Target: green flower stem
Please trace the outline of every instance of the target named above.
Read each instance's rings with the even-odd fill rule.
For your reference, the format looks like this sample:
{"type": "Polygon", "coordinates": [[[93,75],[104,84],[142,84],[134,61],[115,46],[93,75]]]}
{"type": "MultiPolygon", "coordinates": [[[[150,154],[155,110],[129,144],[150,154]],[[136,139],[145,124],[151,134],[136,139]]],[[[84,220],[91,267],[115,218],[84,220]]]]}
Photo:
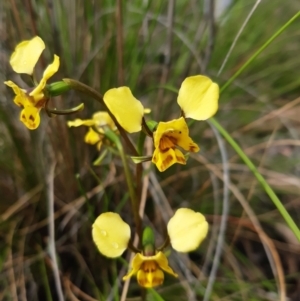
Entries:
{"type": "MultiPolygon", "coordinates": [[[[143,168],[142,164],[136,164],[136,169],[135,167],[136,173],[135,172],[136,188],[136,196],[138,196],[138,201],[137,206],[133,209],[136,210],[136,213],[139,217],[139,212],[140,202],[142,191],[142,184],[143,172],[143,168]]],[[[142,232],[142,228],[140,228],[138,233],[141,238],[142,232]]]]}
{"type": "MultiPolygon", "coordinates": [[[[253,173],[273,202],[287,223],[290,228],[300,242],[300,231],[299,229],[277,196],[264,178],[259,172],[255,166],[252,162],[226,130],[213,118],[211,118],[210,121],[219,131],[227,141],[235,150],[248,167],[253,173]]],[[[290,19],[258,49],[245,63],[220,89],[220,93],[224,92],[229,86],[256,58],[262,52],[282,33],[298,18],[300,17],[300,11],[299,11],[290,19]]]]}
{"type": "MultiPolygon", "coordinates": [[[[115,282],[112,288],[113,290],[114,299],[115,301],[119,301],[120,300],[118,290],[118,281],[115,281],[115,282]]],[[[111,265],[113,277],[113,279],[117,279],[118,277],[118,275],[117,262],[115,261],[114,260],[112,265],[111,265]]]]}
{"type": "Polygon", "coordinates": [[[154,290],[156,289],[150,288],[148,290],[152,296],[155,301],[165,301],[157,291],[154,290]]]}
{"type": "MultiPolygon", "coordinates": [[[[133,212],[138,235],[141,237],[142,231],[142,227],[141,220],[139,214],[139,199],[141,192],[142,165],[137,163],[136,170],[136,191],[134,187],[133,182],[127,160],[121,143],[118,136],[114,132],[109,129],[105,129],[105,133],[110,140],[114,142],[117,147],[120,154],[121,158],[124,168],[125,175],[131,199],[133,212]]],[[[112,119],[116,125],[120,134],[133,155],[135,156],[139,155],[135,147],[130,140],[127,135],[124,129],[120,125],[117,121],[115,117],[110,111],[107,107],[105,103],[101,94],[94,89],[76,80],[66,78],[62,80],[67,84],[73,89],[81,92],[89,96],[99,102],[105,109],[109,114],[112,119]]]]}
{"type": "Polygon", "coordinates": [[[84,109],[84,104],[82,103],[79,105],[70,109],[62,110],[52,109],[48,108],[48,102],[46,102],[45,109],[46,113],[51,117],[53,115],[68,115],[79,112],[80,111],[84,109]]]}
{"type": "Polygon", "coordinates": [[[153,138],[153,133],[149,128],[143,116],[142,121],[142,128],[149,137],[153,138]]]}
{"type": "Polygon", "coordinates": [[[233,148],[248,167],[253,173],[273,202],[290,228],[293,232],[300,242],[300,231],[296,224],[287,211],[275,193],[264,178],[259,172],[256,167],[231,136],[214,118],[210,118],[209,120],[222,135],[233,148]]]}
{"type": "Polygon", "coordinates": [[[254,59],[268,47],[281,33],[285,31],[285,29],[289,26],[299,17],[300,17],[300,11],[299,11],[274,34],[252,55],[240,69],[238,69],[236,73],[221,87],[220,92],[220,93],[224,92],[233,81],[250,65],[254,59]]]}
{"type": "MultiPolygon", "coordinates": [[[[144,131],[141,131],[139,134],[137,145],[137,150],[139,154],[139,156],[135,158],[140,158],[138,157],[142,156],[144,148],[145,138],[146,140],[146,135],[144,131]]],[[[135,156],[130,156],[133,157],[135,156]]]]}
{"type": "Polygon", "coordinates": [[[77,91],[79,91],[91,97],[100,103],[105,109],[109,114],[112,119],[116,125],[118,129],[126,144],[134,156],[138,156],[138,153],[133,144],[132,144],[125,131],[120,125],[117,121],[115,117],[110,111],[107,107],[103,99],[103,96],[98,92],[94,89],[76,80],[66,78],[62,80],[67,84],[73,89],[77,91]]]}
{"type": "Polygon", "coordinates": [[[136,253],[140,253],[143,251],[139,249],[134,246],[133,242],[134,241],[130,239],[128,243],[128,247],[132,252],[136,253]]]}
{"type": "MultiPolygon", "coordinates": [[[[262,186],[273,202],[281,214],[296,237],[300,242],[300,231],[299,229],[275,193],[264,178],[259,172],[255,166],[238,144],[224,128],[218,123],[216,119],[210,118],[209,120],[218,130],[227,141],[233,148],[253,173],[262,186]]],[[[225,90],[227,87],[241,72],[238,71],[221,89],[221,92],[225,90]]],[[[293,21],[300,16],[300,12],[298,12],[288,23],[283,26],[285,28],[293,21]]],[[[164,87],[167,89],[176,93],[178,93],[178,90],[172,87],[164,87]]],[[[196,121],[192,120],[187,124],[190,126],[196,121]]],[[[245,65],[249,65],[247,61],[241,68],[243,71],[245,65]]],[[[251,62],[254,59],[250,58],[251,62]]],[[[281,29],[278,31],[282,32],[281,29]]],[[[274,35],[273,37],[272,41],[274,39],[274,35]]]]}
{"type": "Polygon", "coordinates": [[[45,265],[45,261],[42,247],[39,245],[37,245],[36,248],[38,252],[39,259],[40,257],[40,262],[39,266],[40,270],[39,269],[40,280],[43,285],[43,287],[45,291],[45,297],[46,301],[53,301],[51,291],[50,285],[48,277],[47,269],[45,265]]]}
{"type": "Polygon", "coordinates": [[[133,180],[131,174],[127,160],[126,154],[124,152],[122,144],[120,141],[119,136],[113,131],[107,127],[104,128],[104,129],[106,137],[113,142],[116,146],[119,152],[123,164],[127,185],[129,190],[129,194],[131,199],[134,217],[135,223],[137,228],[137,232],[140,238],[141,238],[142,229],[141,224],[141,219],[139,215],[139,201],[133,184],[133,180]]]}
{"type": "Polygon", "coordinates": [[[163,249],[164,249],[170,245],[170,238],[168,234],[165,240],[161,246],[157,248],[157,251],[163,251],[163,249]]]}

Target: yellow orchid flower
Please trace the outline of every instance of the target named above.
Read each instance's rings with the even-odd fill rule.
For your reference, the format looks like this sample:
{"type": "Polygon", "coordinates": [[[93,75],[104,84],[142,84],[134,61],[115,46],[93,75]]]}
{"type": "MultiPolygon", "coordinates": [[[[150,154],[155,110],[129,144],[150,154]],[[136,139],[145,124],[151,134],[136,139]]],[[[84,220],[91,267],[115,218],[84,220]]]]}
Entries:
{"type": "Polygon", "coordinates": [[[163,271],[168,273],[175,277],[179,277],[172,269],[168,264],[167,257],[160,251],[155,254],[156,255],[150,256],[145,256],[138,252],[134,257],[132,263],[132,270],[128,274],[123,277],[123,280],[126,280],[137,273],[137,280],[139,285],[148,288],[155,287],[162,284],[164,280],[164,275],[163,271]]]}
{"type": "Polygon", "coordinates": [[[186,164],[186,160],[182,152],[176,147],[179,147],[187,151],[194,152],[198,152],[199,148],[197,144],[189,137],[189,130],[184,118],[183,117],[167,122],[159,122],[156,130],[153,135],[155,149],[153,154],[152,161],[157,167],[161,172],[166,170],[169,167],[175,163],[186,164]]]}
{"type": "MultiPolygon", "coordinates": [[[[3,83],[12,88],[15,94],[14,102],[19,106],[23,107],[20,116],[20,120],[24,123],[27,128],[32,130],[37,128],[40,123],[40,118],[39,114],[42,107],[44,107],[47,100],[47,96],[44,92],[44,89],[49,78],[53,76],[58,70],[60,62],[58,56],[54,54],[54,61],[46,68],[40,81],[34,88],[29,90],[21,89],[18,85],[11,81],[6,81],[3,83]]],[[[45,48],[45,45],[43,41],[40,37],[36,36],[33,39],[19,43],[16,47],[14,52],[11,56],[10,61],[13,70],[17,73],[24,73],[32,76],[34,68],[42,52],[45,48]]]]}
{"type": "MultiPolygon", "coordinates": [[[[154,235],[151,228],[146,227],[143,234],[143,251],[136,254],[133,259],[129,273],[124,276],[122,280],[126,280],[135,275],[140,286],[148,288],[157,286],[162,284],[164,280],[164,275],[163,271],[168,273],[177,278],[177,275],[169,265],[168,260],[164,253],[155,249],[154,235]]],[[[204,216],[200,213],[187,208],[182,208],[177,210],[173,217],[170,220],[167,226],[168,233],[171,245],[177,252],[189,252],[195,250],[205,238],[208,232],[208,224],[204,216]]],[[[106,256],[114,258],[122,255],[129,243],[130,237],[130,229],[128,224],[124,222],[118,214],[109,212],[100,215],[95,221],[92,227],[92,236],[95,243],[101,253],[106,256]]]]}
{"type": "MultiPolygon", "coordinates": [[[[209,78],[202,75],[195,76],[187,77],[183,82],[180,88],[177,101],[182,111],[182,117],[168,122],[159,122],[156,130],[153,134],[154,144],[155,149],[153,154],[152,161],[160,171],[164,171],[175,163],[186,164],[186,160],[179,147],[187,151],[194,152],[198,152],[199,148],[189,136],[189,130],[184,118],[191,118],[197,120],[205,120],[213,116],[216,112],[218,108],[219,89],[218,85],[209,78]]],[[[111,89],[106,92],[104,96],[104,102],[120,124],[127,132],[131,133],[140,131],[141,129],[144,112],[141,102],[134,97],[128,87],[122,87],[115,89],[111,89]]]]}
{"type": "Polygon", "coordinates": [[[111,129],[115,131],[117,130],[117,129],[113,121],[107,112],[103,111],[98,111],[100,112],[95,113],[92,115],[92,119],[83,120],[79,119],[75,119],[74,121],[68,121],[67,123],[69,127],[87,126],[90,128],[89,129],[84,139],[87,144],[95,145],[96,143],[98,151],[101,148],[104,136],[103,126],[107,126],[111,129]],[[98,133],[92,128],[93,126],[97,128],[98,133]]]}

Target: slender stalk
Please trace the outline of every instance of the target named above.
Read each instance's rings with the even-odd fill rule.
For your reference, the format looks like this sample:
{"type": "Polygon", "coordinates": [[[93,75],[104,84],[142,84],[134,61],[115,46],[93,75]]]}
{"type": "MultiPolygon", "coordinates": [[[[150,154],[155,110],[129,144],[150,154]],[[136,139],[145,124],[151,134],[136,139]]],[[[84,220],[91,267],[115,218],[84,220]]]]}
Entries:
{"type": "Polygon", "coordinates": [[[141,250],[140,250],[134,246],[133,240],[130,240],[128,244],[128,248],[133,252],[136,253],[140,253],[143,251],[141,250]]]}
{"type": "MultiPolygon", "coordinates": [[[[134,183],[132,177],[124,150],[118,136],[114,132],[107,128],[106,127],[105,132],[106,136],[112,141],[114,142],[118,150],[123,164],[127,185],[129,190],[129,194],[131,199],[134,216],[135,223],[137,228],[137,232],[140,238],[141,237],[142,229],[141,219],[139,215],[139,200],[141,189],[141,185],[142,165],[140,164],[137,165],[136,173],[137,177],[136,181],[137,185],[136,190],[133,184],[134,183]]],[[[124,129],[120,125],[117,121],[115,117],[110,111],[107,107],[105,103],[101,94],[94,89],[76,80],[66,78],[62,80],[73,88],[72,89],[82,92],[87,95],[91,97],[100,103],[105,108],[116,125],[120,133],[126,144],[134,155],[134,156],[138,156],[138,152],[128,137],[124,129]]]]}
{"type": "Polygon", "coordinates": [[[230,48],[217,74],[217,76],[219,76],[223,70],[237,42],[244,29],[248,23],[250,19],[254,13],[256,9],[261,2],[261,0],[257,0],[253,7],[249,13],[234,39],[230,48]]]}
{"type": "Polygon", "coordinates": [[[149,137],[153,138],[153,133],[149,128],[143,116],[142,121],[142,127],[145,132],[149,137]]]}
{"type": "MultiPolygon", "coordinates": [[[[141,163],[137,163],[136,166],[135,170],[136,170],[135,176],[136,184],[136,194],[138,202],[136,208],[133,209],[137,211],[137,215],[139,215],[140,200],[141,199],[142,185],[143,172],[143,168],[141,163]]],[[[141,235],[142,235],[142,228],[140,228],[138,234],[141,235]]],[[[140,216],[139,217],[139,219],[141,219],[140,216]]]]}
{"type": "MultiPolygon", "coordinates": [[[[210,117],[209,121],[215,126],[227,141],[233,148],[253,173],[273,202],[287,223],[290,228],[298,239],[300,242],[300,231],[299,229],[289,214],[284,207],[281,202],[267,182],[264,178],[259,172],[255,166],[252,162],[237,143],[225,129],[218,123],[216,119],[210,117]]],[[[177,90],[172,88],[168,87],[169,91],[178,92],[177,90]]],[[[194,123],[194,119],[188,124],[189,126],[194,123]]],[[[300,16],[300,12],[294,16],[300,16]]],[[[222,90],[220,91],[224,91],[226,87],[222,90]]],[[[292,21],[295,17],[291,19],[292,21]]]]}
{"type": "Polygon", "coordinates": [[[165,301],[157,291],[154,290],[156,289],[151,288],[148,290],[154,298],[155,301],[165,301]]]}
{"type": "Polygon", "coordinates": [[[46,301],[53,301],[52,297],[51,290],[48,277],[44,259],[43,251],[40,245],[37,245],[36,249],[37,247],[39,254],[39,255],[41,259],[39,266],[40,270],[39,271],[40,279],[44,288],[46,297],[45,296],[46,301]]]}
{"type": "Polygon", "coordinates": [[[120,156],[122,161],[127,184],[132,204],[133,211],[135,223],[137,228],[137,232],[140,238],[141,238],[142,229],[141,224],[141,219],[139,215],[139,200],[133,184],[133,180],[132,177],[127,160],[126,154],[124,152],[123,147],[119,139],[118,135],[116,135],[114,131],[113,131],[108,128],[104,128],[105,134],[107,137],[109,139],[114,143],[119,151],[120,156]]]}
{"type": "Polygon", "coordinates": [[[274,34],[253,54],[237,72],[221,87],[220,92],[220,93],[224,92],[233,81],[250,65],[258,55],[264,51],[280,34],[284,32],[286,28],[292,24],[299,16],[300,18],[300,11],[299,11],[274,34]]]}
{"type": "Polygon", "coordinates": [[[299,241],[300,241],[300,231],[299,229],[275,193],[264,178],[259,172],[258,170],[241,148],[226,130],[218,123],[216,119],[212,118],[211,117],[210,122],[223,136],[227,141],[233,148],[248,167],[260,183],[275,205],[285,220],[288,225],[299,241]]]}
{"type": "Polygon", "coordinates": [[[155,249],[157,249],[157,251],[162,251],[162,250],[170,245],[170,236],[169,238],[168,234],[165,240],[162,245],[155,249]]]}
{"type": "Polygon", "coordinates": [[[52,265],[53,271],[54,281],[56,289],[57,296],[57,300],[62,301],[64,301],[64,296],[60,276],[57,258],[55,240],[55,232],[54,209],[54,176],[55,164],[53,164],[50,169],[48,180],[48,187],[47,191],[48,195],[48,208],[49,222],[48,227],[49,237],[48,248],[50,257],[52,261],[52,265]]]}
{"type": "MultiPolygon", "coordinates": [[[[275,193],[264,178],[259,172],[256,167],[231,136],[213,117],[210,120],[212,124],[216,127],[227,141],[235,150],[248,167],[253,173],[273,202],[299,241],[300,241],[300,231],[294,221],[286,210],[281,202],[275,193]]],[[[299,11],[291,18],[260,47],[245,63],[220,89],[220,93],[224,92],[235,79],[255,60],[257,56],[261,53],[282,33],[298,18],[300,17],[300,11],[299,11]]]]}
{"type": "Polygon", "coordinates": [[[119,86],[125,85],[124,84],[124,69],[123,64],[124,66],[123,57],[123,49],[124,51],[123,42],[123,24],[122,7],[123,1],[119,0],[117,0],[116,11],[116,19],[117,31],[116,36],[117,50],[118,70],[118,82],[119,86]]]}
{"type": "Polygon", "coordinates": [[[213,288],[216,278],[217,273],[220,263],[220,258],[221,258],[224,246],[226,227],[227,229],[227,223],[229,211],[229,185],[230,181],[227,151],[222,138],[221,139],[220,131],[210,123],[212,129],[216,137],[219,148],[221,154],[223,170],[223,179],[224,187],[223,192],[222,213],[220,225],[220,229],[218,235],[215,253],[213,259],[212,266],[208,280],[207,285],[204,296],[203,301],[207,301],[210,299],[213,288]]]}
{"type": "Polygon", "coordinates": [[[205,54],[203,60],[203,65],[201,71],[201,73],[205,72],[210,61],[211,55],[212,55],[215,43],[216,35],[216,31],[215,16],[214,11],[215,13],[215,5],[214,0],[208,0],[204,1],[204,8],[205,14],[204,12],[204,17],[206,20],[207,24],[207,28],[208,40],[206,45],[205,54]]]}

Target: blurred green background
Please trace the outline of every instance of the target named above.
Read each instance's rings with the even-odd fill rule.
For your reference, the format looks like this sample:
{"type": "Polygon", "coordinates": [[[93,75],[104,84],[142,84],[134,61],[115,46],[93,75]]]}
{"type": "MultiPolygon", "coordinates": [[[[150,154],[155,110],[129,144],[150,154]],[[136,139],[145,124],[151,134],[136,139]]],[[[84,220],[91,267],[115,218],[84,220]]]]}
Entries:
{"type": "MultiPolygon", "coordinates": [[[[174,165],[163,173],[145,166],[144,185],[149,185],[146,201],[144,224],[153,226],[157,232],[157,242],[162,243],[166,223],[176,208],[189,207],[205,214],[211,226],[209,236],[198,250],[187,255],[170,252],[169,263],[179,275],[179,279],[166,276],[164,285],[155,290],[142,291],[133,278],[127,292],[121,279],[127,270],[130,251],[116,260],[106,259],[97,251],[91,238],[91,224],[100,213],[107,211],[119,212],[127,223],[134,224],[122,164],[118,157],[109,153],[98,167],[92,164],[100,156],[96,148],[83,142],[87,128],[67,128],[66,121],[78,118],[89,118],[93,112],[103,109],[98,103],[82,94],[71,92],[52,99],[49,106],[66,109],[84,102],[85,109],[75,115],[50,118],[42,111],[42,125],[35,131],[28,131],[19,120],[20,109],[14,105],[12,92],[3,83],[0,87],[0,278],[0,300],[60,300],[55,281],[60,280],[65,300],[246,300],[300,300],[300,244],[253,175],[232,149],[207,122],[196,122],[190,128],[191,138],[200,145],[201,152],[190,157],[186,166],[174,165]],[[49,255],[49,205],[54,200],[55,234],[58,271],[49,255]],[[220,231],[221,220],[224,215],[224,172],[230,172],[229,209],[226,232],[220,231]],[[219,244],[221,255],[215,279],[211,273],[219,244]],[[224,163],[221,154],[228,156],[224,163]],[[220,234],[225,243],[220,245],[220,234]]],[[[9,64],[9,58],[18,42],[40,35],[47,46],[37,67],[40,75],[56,53],[62,62],[59,71],[52,80],[67,78],[77,79],[103,93],[110,88],[125,85],[130,87],[136,97],[152,110],[149,118],[166,121],[179,115],[174,89],[178,89],[184,78],[190,75],[206,74],[222,86],[272,34],[300,10],[300,2],[293,0],[236,0],[214,14],[214,7],[218,7],[222,1],[146,1],[14,0],[3,0],[0,4],[0,81],[12,80],[23,87],[27,87],[18,74],[14,73],[9,64]],[[243,30],[222,71],[220,69],[238,32],[254,7],[254,12],[243,30]]],[[[255,164],[274,190],[298,226],[300,225],[300,105],[300,20],[296,20],[240,75],[220,97],[220,108],[215,117],[229,132],[255,164]]],[[[152,146],[148,144],[146,151],[151,154],[152,146]]]]}

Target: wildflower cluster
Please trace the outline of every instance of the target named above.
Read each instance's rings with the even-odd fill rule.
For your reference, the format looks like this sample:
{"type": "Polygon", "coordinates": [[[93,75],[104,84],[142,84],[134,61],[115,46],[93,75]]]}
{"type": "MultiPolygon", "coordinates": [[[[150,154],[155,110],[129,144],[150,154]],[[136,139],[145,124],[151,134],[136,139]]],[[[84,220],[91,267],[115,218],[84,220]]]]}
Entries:
{"type": "MultiPolygon", "coordinates": [[[[63,82],[57,82],[52,85],[47,85],[47,81],[58,71],[60,63],[59,56],[55,55],[52,63],[44,70],[43,75],[39,82],[37,81],[34,73],[34,69],[45,47],[44,41],[39,37],[38,36],[28,41],[24,41],[17,45],[10,59],[10,64],[12,68],[16,73],[29,75],[33,85],[32,87],[25,89],[21,88],[12,81],[6,81],[3,83],[12,88],[15,95],[14,102],[16,105],[23,108],[20,114],[20,119],[28,129],[33,130],[37,128],[40,124],[40,111],[43,107],[47,109],[48,114],[52,113],[54,114],[59,113],[46,108],[48,102],[52,96],[59,95],[69,90],[71,88],[63,82]]],[[[78,109],[72,110],[73,113],[83,108],[81,105],[78,109]]]]}
{"type": "MultiPolygon", "coordinates": [[[[152,157],[152,161],[160,171],[164,171],[175,163],[186,164],[186,160],[180,148],[190,152],[199,152],[199,147],[189,136],[189,130],[185,118],[191,118],[195,120],[205,120],[214,115],[218,108],[219,87],[206,76],[198,75],[186,78],[183,82],[179,91],[177,102],[181,109],[182,117],[166,122],[159,122],[153,134],[154,152],[152,157]]],[[[142,103],[134,97],[128,87],[119,87],[121,88],[110,89],[105,93],[103,98],[106,105],[115,117],[119,124],[129,133],[138,132],[146,125],[142,122],[144,117],[144,109],[142,103]]]]}
{"type": "Polygon", "coordinates": [[[48,103],[52,97],[58,96],[71,89],[78,90],[95,99],[103,105],[106,110],[95,112],[89,120],[76,119],[67,123],[69,127],[87,126],[88,130],[83,141],[96,146],[98,150],[106,146],[115,147],[110,141],[117,142],[116,147],[122,159],[138,235],[142,238],[140,247],[134,247],[132,242],[131,227],[123,221],[119,214],[111,212],[101,213],[92,226],[92,237],[100,253],[108,257],[114,258],[122,255],[124,251],[128,248],[136,253],[131,265],[131,270],[123,277],[124,281],[135,275],[140,286],[148,288],[163,284],[165,272],[177,278],[177,275],[169,265],[168,260],[162,250],[170,244],[174,250],[185,253],[195,250],[205,238],[208,232],[208,224],[204,216],[200,213],[187,208],[178,209],[167,225],[167,233],[166,242],[161,248],[157,247],[153,229],[146,226],[142,232],[142,221],[138,213],[139,207],[140,191],[138,183],[134,184],[130,176],[130,170],[127,165],[128,154],[124,155],[119,139],[120,135],[134,153],[130,157],[142,168],[140,163],[150,159],[161,173],[176,163],[185,164],[187,159],[183,151],[190,152],[199,152],[199,147],[190,137],[186,118],[197,120],[206,120],[215,114],[218,108],[219,86],[208,77],[201,75],[187,77],[182,83],[178,93],[177,102],[179,109],[178,118],[167,121],[160,121],[146,120],[145,113],[149,112],[138,99],[134,97],[129,87],[119,87],[108,90],[103,97],[91,87],[72,79],[68,79],[48,84],[49,79],[58,71],[60,63],[58,55],[54,55],[53,61],[44,71],[40,81],[36,81],[35,67],[45,47],[43,40],[38,36],[30,40],[21,42],[11,56],[10,63],[13,70],[17,73],[29,75],[33,85],[25,89],[10,80],[3,82],[12,89],[15,95],[14,103],[21,108],[20,119],[28,129],[33,130],[40,125],[40,112],[43,107],[49,115],[75,113],[82,109],[83,105],[64,111],[48,108],[48,103]],[[141,155],[126,134],[141,132],[141,135],[147,135],[153,139],[154,152],[150,158],[141,155]]]}
{"type": "MultiPolygon", "coordinates": [[[[175,277],[178,276],[168,264],[168,260],[162,251],[155,247],[154,233],[150,227],[146,227],[143,232],[142,245],[142,250],[138,250],[132,262],[132,267],[128,274],[123,277],[124,281],[136,274],[139,285],[146,287],[154,287],[162,284],[164,279],[163,271],[168,273],[175,277]]],[[[169,221],[167,227],[168,235],[167,240],[176,251],[185,253],[190,252],[196,249],[207,235],[208,229],[208,224],[203,215],[190,209],[182,208],[177,210],[173,217],[169,221]]],[[[127,223],[125,223],[117,213],[108,212],[100,215],[95,221],[93,225],[92,232],[93,239],[101,253],[106,256],[114,258],[120,256],[128,246],[131,234],[130,227],[127,223]]]]}

